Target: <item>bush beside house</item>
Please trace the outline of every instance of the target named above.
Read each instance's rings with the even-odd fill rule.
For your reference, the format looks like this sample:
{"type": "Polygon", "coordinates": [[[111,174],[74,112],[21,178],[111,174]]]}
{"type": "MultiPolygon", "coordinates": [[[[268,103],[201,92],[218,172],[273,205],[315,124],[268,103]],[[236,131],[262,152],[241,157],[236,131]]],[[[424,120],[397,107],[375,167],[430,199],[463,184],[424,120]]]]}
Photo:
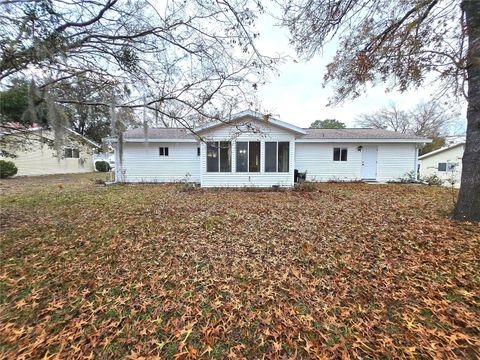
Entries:
{"type": "Polygon", "coordinates": [[[14,163],[13,162],[4,160],[0,160],[0,178],[4,178],[11,177],[17,174],[18,170],[14,163]]]}

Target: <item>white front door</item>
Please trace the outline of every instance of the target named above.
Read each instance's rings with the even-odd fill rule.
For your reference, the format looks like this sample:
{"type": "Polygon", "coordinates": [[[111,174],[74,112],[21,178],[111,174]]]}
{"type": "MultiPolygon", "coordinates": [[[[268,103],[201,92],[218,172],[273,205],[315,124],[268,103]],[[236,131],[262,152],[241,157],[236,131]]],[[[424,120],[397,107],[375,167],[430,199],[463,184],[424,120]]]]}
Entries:
{"type": "Polygon", "coordinates": [[[378,150],[377,146],[363,146],[362,153],[362,172],[361,170],[362,179],[367,180],[375,180],[377,172],[377,150],[378,150]]]}

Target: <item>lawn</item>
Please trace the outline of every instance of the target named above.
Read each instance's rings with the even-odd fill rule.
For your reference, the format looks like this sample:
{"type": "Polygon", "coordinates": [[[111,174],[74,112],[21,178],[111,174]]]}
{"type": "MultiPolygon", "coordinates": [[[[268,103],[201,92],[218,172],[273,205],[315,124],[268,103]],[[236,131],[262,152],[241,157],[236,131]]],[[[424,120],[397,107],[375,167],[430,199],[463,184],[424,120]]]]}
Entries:
{"type": "Polygon", "coordinates": [[[96,184],[89,175],[83,175],[4,180],[0,182],[1,229],[0,358],[95,357],[109,359],[146,357],[279,358],[391,358],[408,357],[431,358],[474,358],[480,356],[480,224],[452,222],[447,216],[453,205],[451,189],[410,185],[319,184],[314,192],[274,191],[204,190],[184,191],[179,185],[147,185],[105,186],[96,184]]]}

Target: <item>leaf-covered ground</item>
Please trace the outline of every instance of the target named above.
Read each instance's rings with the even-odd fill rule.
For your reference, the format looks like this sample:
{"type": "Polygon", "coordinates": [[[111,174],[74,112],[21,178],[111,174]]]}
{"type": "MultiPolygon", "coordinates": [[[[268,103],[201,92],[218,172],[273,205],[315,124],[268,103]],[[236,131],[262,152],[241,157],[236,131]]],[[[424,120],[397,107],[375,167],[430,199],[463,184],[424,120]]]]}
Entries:
{"type": "Polygon", "coordinates": [[[1,182],[1,285],[0,358],[85,357],[110,359],[123,357],[302,358],[390,358],[409,357],[432,358],[475,358],[480,356],[480,224],[452,222],[447,215],[453,205],[450,189],[407,185],[319,184],[316,192],[208,190],[182,191],[175,185],[139,185],[106,187],[94,184],[90,175],[9,180],[1,182]]]}

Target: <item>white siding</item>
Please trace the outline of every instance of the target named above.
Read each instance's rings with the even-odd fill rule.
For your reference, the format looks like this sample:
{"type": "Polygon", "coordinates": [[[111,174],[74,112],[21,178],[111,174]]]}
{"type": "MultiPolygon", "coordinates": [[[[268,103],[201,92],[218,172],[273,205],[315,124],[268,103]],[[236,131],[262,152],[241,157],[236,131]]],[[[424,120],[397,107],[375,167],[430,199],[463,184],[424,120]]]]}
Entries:
{"type": "Polygon", "coordinates": [[[434,175],[436,175],[445,181],[444,185],[450,185],[449,181],[455,181],[454,186],[459,188],[461,179],[462,167],[462,161],[464,149],[464,144],[441,152],[430,156],[420,160],[420,176],[423,177],[434,175]],[[438,163],[456,163],[457,165],[454,171],[438,171],[438,163]]]}
{"type": "Polygon", "coordinates": [[[301,172],[307,172],[307,181],[352,180],[359,180],[361,177],[361,152],[356,149],[360,144],[323,143],[322,143],[296,143],[296,155],[295,162],[296,168],[301,172]],[[347,161],[333,161],[333,151],[334,147],[348,148],[347,161]]]}
{"type": "MultiPolygon", "coordinates": [[[[79,158],[57,158],[55,150],[50,147],[35,140],[32,140],[28,150],[16,152],[17,158],[0,158],[2,160],[12,161],[18,169],[17,176],[25,176],[44,175],[57,174],[78,173],[93,172],[94,170],[92,158],[93,148],[78,140],[76,136],[68,136],[66,142],[66,146],[79,149],[79,158]]],[[[54,136],[47,131],[42,135],[47,138],[51,138],[54,136]]]]}
{"type": "Polygon", "coordinates": [[[254,128],[244,127],[239,131],[237,127],[225,125],[215,128],[202,134],[206,141],[232,141],[232,172],[228,173],[222,172],[206,172],[206,145],[202,142],[201,159],[201,183],[202,187],[220,187],[224,186],[233,187],[266,187],[277,186],[288,187],[293,186],[294,182],[295,135],[292,132],[267,124],[254,120],[247,123],[254,128]],[[236,173],[236,141],[261,141],[260,172],[252,173],[236,173]],[[289,173],[273,173],[264,171],[265,167],[265,141],[287,141],[290,143],[289,148],[289,173]]]}
{"type": "Polygon", "coordinates": [[[404,176],[411,171],[416,172],[415,168],[417,161],[417,149],[415,144],[378,144],[377,171],[377,181],[383,181],[396,180],[404,176]]]}
{"type": "Polygon", "coordinates": [[[192,182],[200,182],[200,176],[199,158],[197,152],[198,144],[194,142],[160,143],[127,143],[124,143],[123,159],[124,179],[127,182],[170,182],[183,181],[187,179],[192,182]],[[159,147],[169,147],[169,156],[159,156],[159,147]]]}
{"type": "MultiPolygon", "coordinates": [[[[296,143],[296,149],[295,168],[302,172],[307,172],[307,180],[312,181],[320,181],[339,180],[348,181],[361,180],[362,156],[362,152],[358,150],[358,146],[371,146],[375,144],[349,143],[296,143]],[[347,162],[337,161],[333,161],[333,147],[348,148],[347,162]]],[[[415,169],[416,153],[416,144],[385,144],[379,143],[377,157],[377,181],[384,181],[395,180],[407,173],[415,169]]]]}

